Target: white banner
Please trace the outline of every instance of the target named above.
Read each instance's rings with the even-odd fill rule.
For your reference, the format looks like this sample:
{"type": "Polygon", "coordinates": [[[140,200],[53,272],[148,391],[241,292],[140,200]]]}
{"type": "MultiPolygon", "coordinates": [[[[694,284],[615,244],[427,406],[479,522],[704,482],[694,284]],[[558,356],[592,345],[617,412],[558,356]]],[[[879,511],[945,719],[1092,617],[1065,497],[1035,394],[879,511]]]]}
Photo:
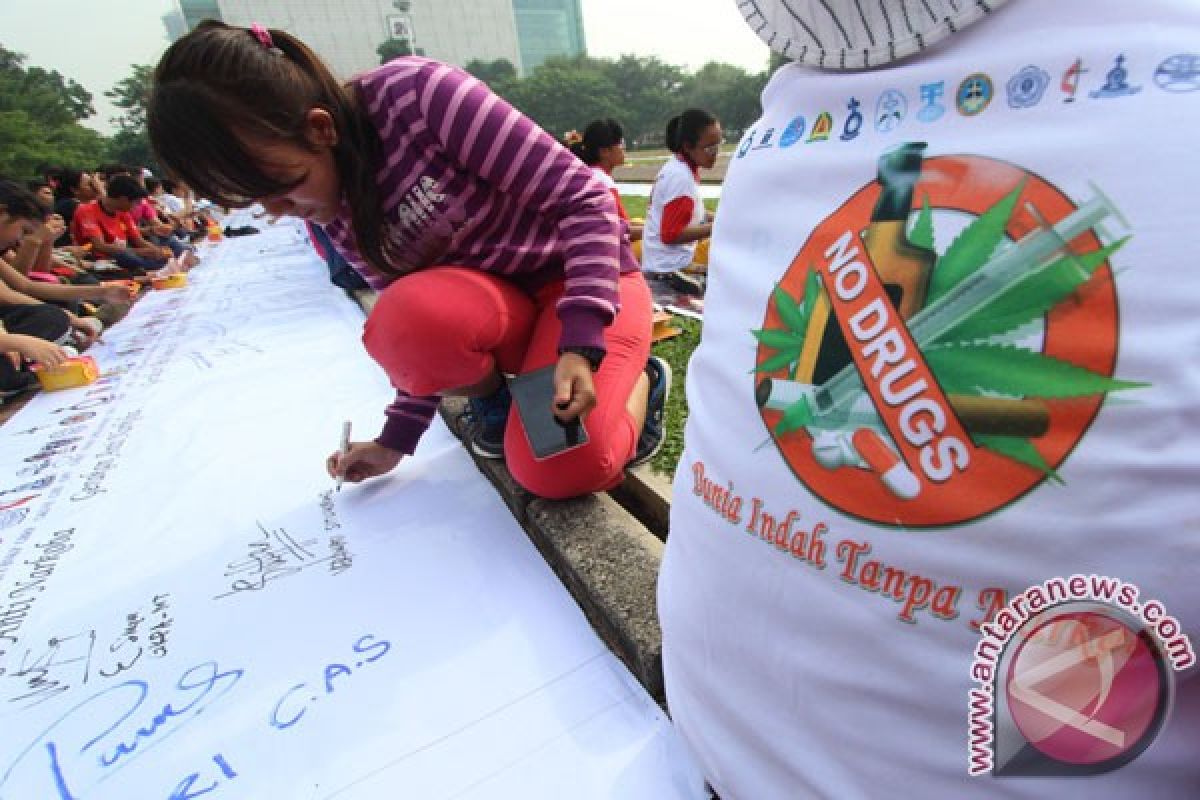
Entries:
{"type": "Polygon", "coordinates": [[[362,313],[334,286],[298,227],[254,222],[264,233],[228,241],[210,251],[185,288],[151,293],[93,351],[104,376],[90,387],[39,395],[0,429],[0,746],[0,798],[420,798],[703,797],[703,782],[685,758],[663,713],[599,639],[457,442],[439,423],[390,477],[336,492],[322,465],[349,417],[360,440],[375,435],[392,391],[358,343],[362,313]]]}

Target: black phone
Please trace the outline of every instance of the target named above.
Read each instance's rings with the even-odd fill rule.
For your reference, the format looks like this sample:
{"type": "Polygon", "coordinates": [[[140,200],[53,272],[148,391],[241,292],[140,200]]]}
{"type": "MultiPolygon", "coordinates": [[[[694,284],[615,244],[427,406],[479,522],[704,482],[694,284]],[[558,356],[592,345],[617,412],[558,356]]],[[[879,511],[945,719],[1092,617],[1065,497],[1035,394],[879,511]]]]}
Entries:
{"type": "Polygon", "coordinates": [[[535,460],[542,460],[588,443],[588,436],[581,419],[577,418],[566,423],[561,422],[553,413],[555,365],[550,366],[517,376],[509,381],[509,390],[514,400],[535,460]]]}

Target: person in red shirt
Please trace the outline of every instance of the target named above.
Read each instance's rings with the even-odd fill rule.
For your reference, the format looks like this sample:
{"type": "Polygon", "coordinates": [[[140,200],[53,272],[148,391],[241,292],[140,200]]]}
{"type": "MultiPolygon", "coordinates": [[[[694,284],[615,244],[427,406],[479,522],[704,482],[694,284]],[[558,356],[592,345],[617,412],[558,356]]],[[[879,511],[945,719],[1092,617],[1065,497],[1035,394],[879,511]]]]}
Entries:
{"type": "Polygon", "coordinates": [[[114,175],[108,179],[106,195],[81,205],[76,210],[71,225],[72,238],[81,246],[91,244],[97,257],[112,258],[118,266],[131,270],[152,270],[163,266],[172,253],[169,248],[151,244],[142,237],[130,213],[131,209],[148,194],[130,175],[114,175]]]}

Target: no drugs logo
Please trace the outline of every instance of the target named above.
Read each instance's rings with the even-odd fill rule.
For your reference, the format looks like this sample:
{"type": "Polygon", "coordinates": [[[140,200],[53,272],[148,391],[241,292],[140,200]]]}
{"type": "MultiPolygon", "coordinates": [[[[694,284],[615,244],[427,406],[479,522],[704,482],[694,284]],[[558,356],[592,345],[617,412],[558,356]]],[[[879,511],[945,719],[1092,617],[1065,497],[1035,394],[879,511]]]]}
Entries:
{"type": "Polygon", "coordinates": [[[925,157],[923,143],[906,143],[881,155],[877,179],[863,186],[812,231],[770,297],[758,339],[754,388],[761,415],[780,452],[799,480],[827,504],[869,522],[906,527],[933,527],[964,523],[1007,505],[1046,480],[1061,481],[1056,471],[1090,425],[1107,393],[1144,385],[1113,378],[1118,339],[1116,295],[1109,259],[1129,237],[1103,245],[1092,228],[1119,213],[1101,193],[1078,202],[1041,177],[1010,163],[973,155],[925,157]]]}

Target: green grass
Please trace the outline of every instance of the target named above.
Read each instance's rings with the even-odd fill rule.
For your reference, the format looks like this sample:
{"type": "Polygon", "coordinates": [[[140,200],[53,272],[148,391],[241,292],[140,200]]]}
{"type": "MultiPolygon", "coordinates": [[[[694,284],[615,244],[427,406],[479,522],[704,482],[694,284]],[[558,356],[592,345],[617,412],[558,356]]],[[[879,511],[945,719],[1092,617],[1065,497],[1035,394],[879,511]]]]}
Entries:
{"type": "Polygon", "coordinates": [[[680,459],[683,447],[683,430],[689,413],[685,393],[686,370],[692,353],[699,344],[702,325],[700,321],[676,316],[672,324],[684,330],[682,334],[658,343],[652,347],[652,352],[667,361],[671,365],[673,377],[666,413],[666,431],[664,444],[651,463],[652,468],[657,472],[673,475],[680,459]]]}
{"type": "MultiPolygon", "coordinates": [[[[665,159],[674,155],[670,150],[664,147],[633,150],[626,149],[627,160],[639,159],[658,158],[665,159]]],[[[726,144],[722,146],[721,155],[728,155],[736,151],[736,142],[733,144],[726,144]]]]}
{"type": "MultiPolygon", "coordinates": [[[[621,202],[624,207],[631,218],[645,218],[649,197],[641,196],[621,195],[621,202]]],[[[704,198],[705,206],[708,210],[715,213],[719,203],[719,198],[704,198]]]]}
{"type": "Polygon", "coordinates": [[[621,195],[621,204],[631,218],[645,218],[649,197],[639,196],[621,195]]]}
{"type": "MultiPolygon", "coordinates": [[[[672,388],[667,407],[666,439],[662,448],[650,464],[655,471],[670,475],[674,473],[682,453],[683,443],[683,429],[687,419],[688,411],[684,388],[688,361],[699,343],[702,325],[701,321],[675,316],[673,324],[683,330],[682,334],[654,345],[653,352],[670,363],[673,374],[672,388]]],[[[624,195],[621,200],[630,217],[645,217],[648,198],[624,195]]],[[[720,199],[713,198],[704,200],[707,209],[715,213],[720,199]]]]}

